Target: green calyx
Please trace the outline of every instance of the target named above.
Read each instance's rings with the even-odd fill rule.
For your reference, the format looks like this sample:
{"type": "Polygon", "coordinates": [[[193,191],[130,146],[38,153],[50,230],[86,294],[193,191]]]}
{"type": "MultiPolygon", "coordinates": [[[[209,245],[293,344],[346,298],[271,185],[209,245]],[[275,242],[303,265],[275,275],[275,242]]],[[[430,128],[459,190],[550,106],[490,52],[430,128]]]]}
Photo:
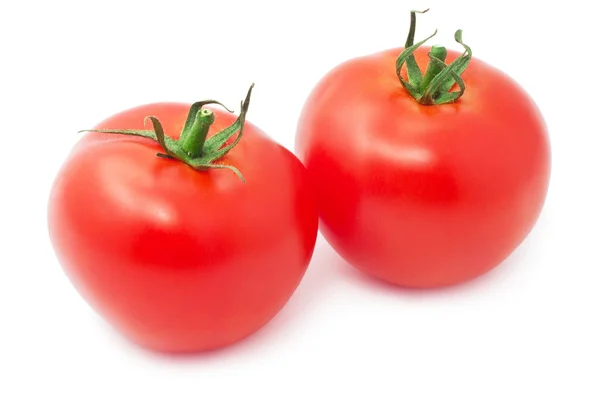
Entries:
{"type": "Polygon", "coordinates": [[[245,119],[249,106],[251,94],[254,84],[249,87],[245,100],[241,104],[241,110],[239,116],[233,124],[208,138],[209,129],[215,120],[215,116],[212,111],[203,107],[210,104],[218,104],[230,112],[234,112],[216,100],[206,100],[197,102],[191,105],[185,124],[178,140],[173,139],[165,134],[161,123],[155,116],[147,116],[144,120],[144,126],[150,120],[153,130],[112,130],[108,129],[86,130],[80,132],[96,132],[137,136],[148,138],[153,140],[161,146],[164,152],[155,154],[159,157],[178,160],[195,169],[201,171],[209,169],[231,169],[245,184],[245,179],[236,167],[215,162],[224,156],[239,143],[243,134],[245,119]],[[235,139],[229,144],[224,144],[237,133],[235,139]]]}
{"type": "Polygon", "coordinates": [[[411,11],[411,20],[410,27],[404,50],[398,57],[396,61],[396,72],[402,85],[419,104],[426,105],[439,105],[454,102],[462,96],[465,91],[465,84],[460,75],[465,71],[472,56],[471,48],[462,42],[462,30],[457,30],[454,37],[456,41],[464,47],[466,51],[449,64],[446,64],[447,50],[440,46],[432,46],[428,55],[430,60],[425,73],[420,70],[413,53],[422,45],[437,34],[437,30],[430,36],[414,45],[414,38],[416,26],[416,13],[424,13],[429,10],[423,11],[411,11]],[[408,81],[400,74],[405,63],[406,64],[408,81]],[[452,91],[454,84],[458,84],[458,90],[452,91]]]}

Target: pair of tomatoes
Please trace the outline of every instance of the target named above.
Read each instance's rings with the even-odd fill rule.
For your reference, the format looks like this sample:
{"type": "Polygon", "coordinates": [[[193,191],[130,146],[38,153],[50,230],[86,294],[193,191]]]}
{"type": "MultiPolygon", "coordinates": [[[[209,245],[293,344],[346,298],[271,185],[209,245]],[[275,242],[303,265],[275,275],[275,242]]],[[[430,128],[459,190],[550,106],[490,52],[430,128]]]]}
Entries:
{"type": "Polygon", "coordinates": [[[435,287],[459,283],[479,276],[499,264],[525,239],[541,212],[550,179],[550,150],[544,122],[534,103],[516,83],[500,71],[472,57],[467,45],[463,53],[413,43],[414,12],[407,46],[346,61],[324,77],[309,96],[299,121],[294,155],[245,119],[250,99],[250,90],[238,117],[209,101],[192,104],[160,103],[131,108],[101,122],[77,143],[55,179],[49,202],[49,232],[59,260],[81,295],[108,321],[132,341],[155,350],[170,352],[200,351],[228,345],[255,332],[277,314],[298,287],[313,255],[319,219],[322,233],[335,250],[353,266],[380,279],[406,287],[435,287]]]}

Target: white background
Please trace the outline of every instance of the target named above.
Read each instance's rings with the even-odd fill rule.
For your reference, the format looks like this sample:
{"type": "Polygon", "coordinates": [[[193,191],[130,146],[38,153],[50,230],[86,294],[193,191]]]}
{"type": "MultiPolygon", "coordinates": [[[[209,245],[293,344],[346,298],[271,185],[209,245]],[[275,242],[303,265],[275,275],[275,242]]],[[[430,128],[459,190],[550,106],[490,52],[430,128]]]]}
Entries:
{"type": "Polygon", "coordinates": [[[460,1],[271,1],[73,1],[3,1],[0,6],[0,116],[2,140],[0,163],[0,399],[261,399],[536,399],[600,399],[600,330],[598,322],[600,303],[600,209],[600,144],[596,15],[584,6],[592,2],[460,1]],[[192,101],[215,97],[235,107],[252,81],[256,85],[248,118],[290,149],[301,104],[319,78],[335,65],[351,57],[403,45],[409,24],[409,9],[431,8],[431,12],[419,18],[417,39],[439,28],[435,42],[459,49],[452,39],[455,29],[464,28],[464,38],[476,56],[508,72],[534,97],[546,118],[552,140],[553,168],[549,196],[540,222],[524,244],[500,268],[469,284],[442,290],[423,292],[394,289],[375,282],[344,265],[321,238],[307,275],[288,305],[265,329],[237,345],[202,356],[178,358],[160,356],[136,349],[111,330],[80,298],[61,271],[47,238],[45,206],[52,179],[78,132],[117,111],[151,101],[192,101]]]}

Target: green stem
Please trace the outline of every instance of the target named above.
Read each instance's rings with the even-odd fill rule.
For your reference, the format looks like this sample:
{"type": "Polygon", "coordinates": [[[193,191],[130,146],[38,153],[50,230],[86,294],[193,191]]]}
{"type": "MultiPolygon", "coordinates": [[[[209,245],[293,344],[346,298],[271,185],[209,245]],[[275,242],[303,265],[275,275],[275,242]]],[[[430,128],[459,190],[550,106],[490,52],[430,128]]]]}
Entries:
{"type": "Polygon", "coordinates": [[[189,131],[181,144],[182,149],[191,157],[197,157],[201,155],[207,138],[210,127],[215,120],[215,115],[210,109],[202,109],[196,113],[196,117],[189,131]]]}
{"type": "Polygon", "coordinates": [[[431,82],[435,76],[439,74],[443,70],[445,61],[447,57],[447,51],[445,47],[439,46],[432,46],[430,53],[430,57],[435,57],[443,62],[441,66],[439,63],[431,62],[428,65],[420,86],[420,90],[424,91],[431,82]]]}
{"type": "Polygon", "coordinates": [[[246,116],[249,106],[251,95],[254,83],[249,88],[245,99],[242,103],[240,114],[234,123],[208,138],[208,132],[215,119],[215,115],[211,110],[202,108],[208,104],[219,104],[229,111],[233,112],[215,100],[208,100],[195,103],[191,106],[179,140],[173,139],[165,134],[160,122],[155,116],[147,116],[144,120],[144,126],[150,120],[153,130],[140,130],[124,129],[120,130],[108,129],[88,130],[84,131],[138,136],[150,139],[158,143],[164,151],[156,154],[160,158],[180,161],[192,168],[199,171],[204,171],[208,169],[228,169],[234,172],[245,184],[245,179],[236,167],[217,162],[236,146],[242,138],[246,116]],[[227,141],[237,134],[231,143],[226,145],[227,141]]]}
{"type": "Polygon", "coordinates": [[[405,47],[396,60],[396,71],[401,84],[414,99],[421,105],[437,105],[455,102],[462,96],[465,90],[465,85],[460,75],[465,71],[472,56],[471,49],[462,42],[462,31],[458,30],[455,34],[455,40],[464,47],[465,52],[447,66],[446,61],[448,53],[444,46],[432,46],[428,55],[430,60],[424,76],[415,59],[414,52],[422,45],[435,35],[437,31],[432,35],[416,44],[413,44],[416,27],[416,13],[424,13],[429,10],[421,11],[411,11],[410,27],[405,47]],[[403,65],[406,64],[408,80],[404,79],[402,72],[403,65]],[[451,91],[455,83],[459,86],[459,91],[451,91]]]}
{"type": "Polygon", "coordinates": [[[206,100],[193,103],[189,109],[185,124],[180,135],[180,140],[184,142],[197,116],[198,111],[200,111],[205,105],[214,104],[219,105],[231,113],[233,113],[233,110],[231,110],[221,103],[215,100],[206,100]]]}

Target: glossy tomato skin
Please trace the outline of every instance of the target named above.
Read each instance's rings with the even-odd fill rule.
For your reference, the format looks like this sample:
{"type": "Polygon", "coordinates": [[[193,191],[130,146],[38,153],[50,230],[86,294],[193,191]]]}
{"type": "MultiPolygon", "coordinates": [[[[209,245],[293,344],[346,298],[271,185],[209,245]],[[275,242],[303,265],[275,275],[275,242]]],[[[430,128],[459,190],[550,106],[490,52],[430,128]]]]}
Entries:
{"type": "MultiPolygon", "coordinates": [[[[335,68],[320,81],[307,100],[299,120],[295,151],[307,168],[316,192],[323,235],[339,254],[355,267],[373,276],[400,286],[423,288],[445,286],[467,281],[483,274],[501,263],[528,235],[540,215],[548,190],[551,162],[550,145],[544,121],[536,106],[523,89],[504,73],[474,58],[463,75],[467,90],[457,103],[435,106],[420,106],[402,87],[395,73],[395,60],[402,48],[386,51],[350,60],[335,68]]],[[[429,47],[422,47],[414,54],[423,72],[427,64],[429,47]]],[[[449,61],[459,54],[449,50],[449,61]]]]}
{"type": "MultiPolygon", "coordinates": [[[[246,185],[231,171],[222,169],[199,172],[178,161],[159,158],[155,155],[160,149],[157,144],[145,138],[99,133],[87,133],[76,145],[57,176],[49,201],[49,233],[60,263],[82,296],[113,326],[131,340],[145,347],[162,352],[195,352],[221,347],[237,341],[255,332],[275,316],[286,303],[301,281],[311,258],[316,240],[318,217],[312,191],[309,187],[305,169],[293,154],[273,141],[255,126],[246,120],[243,139],[221,162],[234,165],[245,175],[246,185]]],[[[143,105],[120,113],[98,124],[96,128],[113,129],[142,129],[145,115],[154,115],[161,121],[168,135],[177,139],[190,105],[173,103],[143,105]]],[[[236,116],[213,108],[217,118],[208,136],[234,122],[236,116]]]]}

